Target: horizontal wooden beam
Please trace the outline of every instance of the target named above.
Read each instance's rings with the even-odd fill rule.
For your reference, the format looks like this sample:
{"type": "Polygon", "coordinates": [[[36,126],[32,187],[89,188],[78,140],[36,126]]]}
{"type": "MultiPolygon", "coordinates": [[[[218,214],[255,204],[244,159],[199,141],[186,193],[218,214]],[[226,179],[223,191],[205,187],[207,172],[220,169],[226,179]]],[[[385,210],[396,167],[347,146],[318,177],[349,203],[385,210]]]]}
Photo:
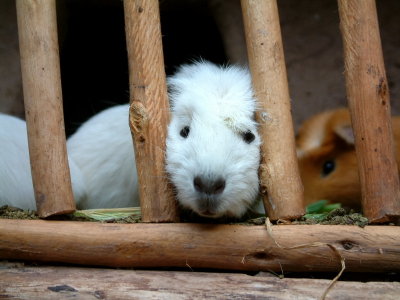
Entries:
{"type": "MultiPolygon", "coordinates": [[[[264,273],[257,276],[250,276],[243,274],[165,271],[123,270],[116,270],[92,268],[66,267],[31,267],[19,266],[15,268],[8,268],[0,265],[1,288],[0,293],[1,298],[36,299],[154,299],[197,299],[201,298],[224,299],[238,299],[271,298],[279,300],[294,299],[319,299],[330,283],[330,280],[316,279],[303,279],[287,278],[281,279],[264,273]]],[[[400,292],[400,282],[354,282],[337,282],[329,292],[327,299],[368,299],[375,295],[381,298],[383,294],[385,299],[397,299],[400,292]]]]}
{"type": "Polygon", "coordinates": [[[206,268],[255,271],[272,270],[276,272],[287,271],[338,271],[341,267],[339,254],[344,258],[347,271],[364,272],[400,271],[400,228],[393,226],[369,226],[361,228],[355,226],[301,225],[281,225],[272,227],[272,233],[278,243],[285,248],[279,248],[264,226],[196,224],[189,223],[181,224],[120,224],[33,220],[12,220],[0,219],[0,258],[52,262],[59,262],[86,265],[121,267],[163,267],[206,268]],[[286,248],[313,243],[314,245],[291,249],[286,248]]]}

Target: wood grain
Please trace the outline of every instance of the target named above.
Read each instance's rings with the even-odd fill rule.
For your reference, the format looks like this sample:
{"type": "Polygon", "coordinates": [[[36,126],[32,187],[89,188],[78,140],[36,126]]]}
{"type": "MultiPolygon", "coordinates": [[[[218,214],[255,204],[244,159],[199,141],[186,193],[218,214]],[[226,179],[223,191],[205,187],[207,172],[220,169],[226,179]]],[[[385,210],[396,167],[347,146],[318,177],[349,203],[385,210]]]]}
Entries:
{"type": "Polygon", "coordinates": [[[388,85],[384,65],[375,0],[356,0],[352,1],[338,0],[344,51],[346,86],[349,107],[351,112],[352,124],[355,135],[355,142],[362,193],[362,204],[364,215],[372,222],[386,222],[400,217],[400,194],[398,170],[394,150],[388,85]]]}
{"type": "Polygon", "coordinates": [[[261,192],[264,197],[264,203],[268,215],[272,220],[296,218],[304,214],[303,195],[303,188],[300,177],[295,149],[295,144],[290,101],[284,57],[276,0],[259,1],[255,0],[241,0],[242,6],[250,68],[252,75],[254,89],[260,108],[256,116],[260,124],[259,131],[263,141],[262,148],[262,159],[260,167],[260,176],[261,192]]]}
{"type": "MultiPolygon", "coordinates": [[[[255,276],[233,273],[216,273],[194,272],[187,268],[188,272],[178,271],[164,271],[122,270],[70,267],[53,267],[49,266],[33,267],[26,266],[10,267],[0,265],[0,298],[37,299],[165,299],[268,299],[287,300],[291,299],[308,300],[319,299],[331,280],[315,279],[301,279],[287,278],[281,279],[275,276],[266,274],[255,276]]],[[[400,282],[338,282],[333,287],[325,299],[376,299],[397,300],[400,293],[400,282]]]]}
{"type": "Polygon", "coordinates": [[[142,214],[142,221],[147,222],[172,222],[178,220],[176,203],[171,186],[168,181],[164,166],[165,154],[165,143],[169,118],[169,108],[162,46],[158,0],[124,0],[126,34],[129,66],[131,103],[130,110],[130,126],[134,142],[139,184],[139,190],[142,214]]]}
{"type": "Polygon", "coordinates": [[[32,175],[37,208],[40,217],[46,217],[54,215],[73,212],[75,209],[66,149],[66,142],[63,113],[57,29],[55,0],[17,0],[17,12],[23,88],[32,175]]]}
{"type": "Polygon", "coordinates": [[[338,272],[341,267],[340,258],[326,243],[332,245],[345,260],[347,272],[379,272],[400,270],[400,228],[396,226],[368,226],[362,229],[356,226],[300,225],[278,225],[272,227],[272,233],[276,241],[283,247],[290,247],[318,242],[322,244],[291,249],[284,249],[277,246],[264,226],[196,224],[189,223],[183,224],[112,224],[33,220],[10,220],[0,219],[0,258],[48,262],[59,262],[86,265],[121,267],[162,267],[207,268],[229,270],[270,271],[281,272],[281,268],[286,271],[327,271],[338,272]]]}

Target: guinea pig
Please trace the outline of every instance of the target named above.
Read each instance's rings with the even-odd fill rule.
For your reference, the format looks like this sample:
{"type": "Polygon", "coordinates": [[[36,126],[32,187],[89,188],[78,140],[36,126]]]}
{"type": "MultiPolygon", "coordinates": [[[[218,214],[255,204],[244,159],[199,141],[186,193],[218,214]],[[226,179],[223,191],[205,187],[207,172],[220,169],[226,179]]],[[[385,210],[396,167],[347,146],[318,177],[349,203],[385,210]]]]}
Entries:
{"type": "MultiPolygon", "coordinates": [[[[258,170],[260,158],[259,146],[260,142],[254,115],[257,103],[253,95],[250,76],[247,70],[237,67],[218,67],[208,62],[200,62],[181,67],[177,73],[167,79],[170,91],[171,119],[168,129],[166,152],[166,170],[171,181],[176,189],[178,202],[184,207],[192,210],[201,216],[212,217],[231,216],[240,218],[255,201],[258,194],[258,170]]],[[[129,105],[122,105],[107,109],[91,118],[79,128],[77,132],[68,139],[68,151],[70,156],[78,165],[85,179],[87,192],[85,199],[77,199],[78,208],[88,208],[138,206],[139,202],[137,176],[132,140],[128,122],[129,105]]]]}
{"type": "MultiPolygon", "coordinates": [[[[343,206],[350,208],[359,209],[361,205],[361,192],[354,143],[354,136],[352,131],[350,115],[349,111],[345,107],[321,113],[312,117],[303,123],[296,138],[296,142],[300,173],[304,187],[305,204],[309,204],[316,201],[324,199],[332,203],[342,203],[343,206]]],[[[396,158],[398,164],[400,161],[400,151],[399,147],[400,135],[400,117],[392,117],[394,137],[396,148],[396,158]]]]}
{"type": "MultiPolygon", "coordinates": [[[[28,145],[26,123],[18,118],[0,113],[0,202],[0,206],[7,205],[24,209],[36,210],[36,205],[32,181],[28,145]]],[[[75,198],[82,198],[85,194],[85,183],[79,169],[73,161],[69,159],[70,172],[72,176],[72,185],[75,198]]]]}
{"type": "Polygon", "coordinates": [[[254,119],[256,107],[256,100],[253,95],[250,75],[248,70],[234,66],[220,67],[208,62],[199,62],[194,64],[182,66],[175,75],[168,79],[168,84],[170,89],[171,115],[166,144],[166,169],[169,176],[176,189],[179,202],[184,208],[189,208],[201,216],[215,218],[223,216],[234,217],[240,217],[253,205],[258,194],[259,188],[258,170],[260,161],[260,138],[257,132],[257,124],[254,119]]]}
{"type": "Polygon", "coordinates": [[[75,133],[69,137],[67,142],[68,154],[76,163],[80,170],[84,178],[87,192],[83,197],[75,198],[78,209],[111,208],[119,208],[124,207],[139,206],[138,182],[132,138],[129,126],[129,105],[125,104],[109,108],[95,115],[81,125],[75,133]]]}

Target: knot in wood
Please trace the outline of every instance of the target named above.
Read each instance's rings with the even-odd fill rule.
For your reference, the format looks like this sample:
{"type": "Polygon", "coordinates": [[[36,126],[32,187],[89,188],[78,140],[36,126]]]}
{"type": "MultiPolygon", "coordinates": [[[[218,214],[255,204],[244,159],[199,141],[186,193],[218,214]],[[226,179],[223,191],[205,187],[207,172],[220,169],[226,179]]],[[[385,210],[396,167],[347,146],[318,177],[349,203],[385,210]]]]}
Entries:
{"type": "Polygon", "coordinates": [[[268,169],[266,164],[260,164],[259,170],[260,192],[261,194],[266,196],[268,193],[268,183],[267,181],[269,177],[269,174],[268,169]]]}
{"type": "Polygon", "coordinates": [[[381,102],[382,105],[385,106],[387,102],[386,103],[386,98],[388,94],[388,88],[387,83],[384,77],[381,77],[377,86],[377,93],[381,102]]]}
{"type": "Polygon", "coordinates": [[[347,240],[345,240],[341,242],[343,247],[345,250],[349,250],[353,248],[355,246],[354,242],[347,240]]]}
{"type": "Polygon", "coordinates": [[[250,253],[245,256],[245,260],[264,260],[262,261],[269,260],[274,260],[278,258],[278,255],[275,254],[268,250],[261,250],[259,251],[255,251],[250,253]]]}
{"type": "Polygon", "coordinates": [[[149,120],[146,107],[139,101],[135,100],[134,99],[130,105],[130,114],[129,121],[131,130],[134,136],[136,141],[138,141],[142,143],[145,142],[145,133],[148,123],[149,120]]]}

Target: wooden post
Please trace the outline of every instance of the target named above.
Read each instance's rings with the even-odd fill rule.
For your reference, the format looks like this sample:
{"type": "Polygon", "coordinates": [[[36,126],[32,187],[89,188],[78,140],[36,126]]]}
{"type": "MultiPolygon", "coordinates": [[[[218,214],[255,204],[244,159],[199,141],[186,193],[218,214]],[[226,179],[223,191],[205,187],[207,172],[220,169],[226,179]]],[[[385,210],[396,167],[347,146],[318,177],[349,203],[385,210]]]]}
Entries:
{"type": "Polygon", "coordinates": [[[362,205],[364,215],[372,222],[387,222],[400,216],[400,196],[398,170],[394,152],[389,93],[383,59],[375,1],[371,0],[338,0],[344,49],[346,87],[348,100],[355,137],[355,142],[362,192],[362,205]]]}
{"type": "Polygon", "coordinates": [[[291,114],[290,101],[281,35],[276,0],[259,1],[255,0],[241,0],[249,61],[255,93],[258,100],[260,109],[257,113],[257,119],[260,124],[259,130],[263,141],[262,148],[262,159],[260,167],[260,177],[261,191],[264,197],[264,204],[269,217],[273,220],[296,218],[304,214],[303,193],[303,188],[300,177],[295,149],[294,133],[291,114]]]}
{"type": "Polygon", "coordinates": [[[32,175],[38,214],[42,217],[47,217],[53,215],[73,212],[75,209],[66,149],[66,141],[64,125],[58,46],[55,0],[16,0],[22,73],[24,98],[32,175]]]}
{"type": "Polygon", "coordinates": [[[338,272],[341,268],[341,257],[345,259],[346,270],[352,272],[393,272],[400,271],[400,228],[396,226],[367,226],[363,228],[345,225],[282,225],[272,226],[273,239],[264,225],[260,226],[201,224],[115,224],[88,222],[29,220],[14,220],[0,219],[0,259],[5,259],[53,262],[116,267],[138,267],[153,268],[168,267],[237,270],[285,272],[289,271],[302,272],[338,272]],[[278,247],[275,241],[279,243],[283,248],[278,247]]]}
{"type": "Polygon", "coordinates": [[[129,64],[131,104],[130,113],[130,125],[134,142],[137,168],[140,188],[140,197],[143,222],[169,222],[178,220],[176,205],[171,186],[168,182],[164,166],[165,152],[165,142],[169,120],[169,107],[164,66],[158,0],[124,0],[126,34],[129,64]]]}

